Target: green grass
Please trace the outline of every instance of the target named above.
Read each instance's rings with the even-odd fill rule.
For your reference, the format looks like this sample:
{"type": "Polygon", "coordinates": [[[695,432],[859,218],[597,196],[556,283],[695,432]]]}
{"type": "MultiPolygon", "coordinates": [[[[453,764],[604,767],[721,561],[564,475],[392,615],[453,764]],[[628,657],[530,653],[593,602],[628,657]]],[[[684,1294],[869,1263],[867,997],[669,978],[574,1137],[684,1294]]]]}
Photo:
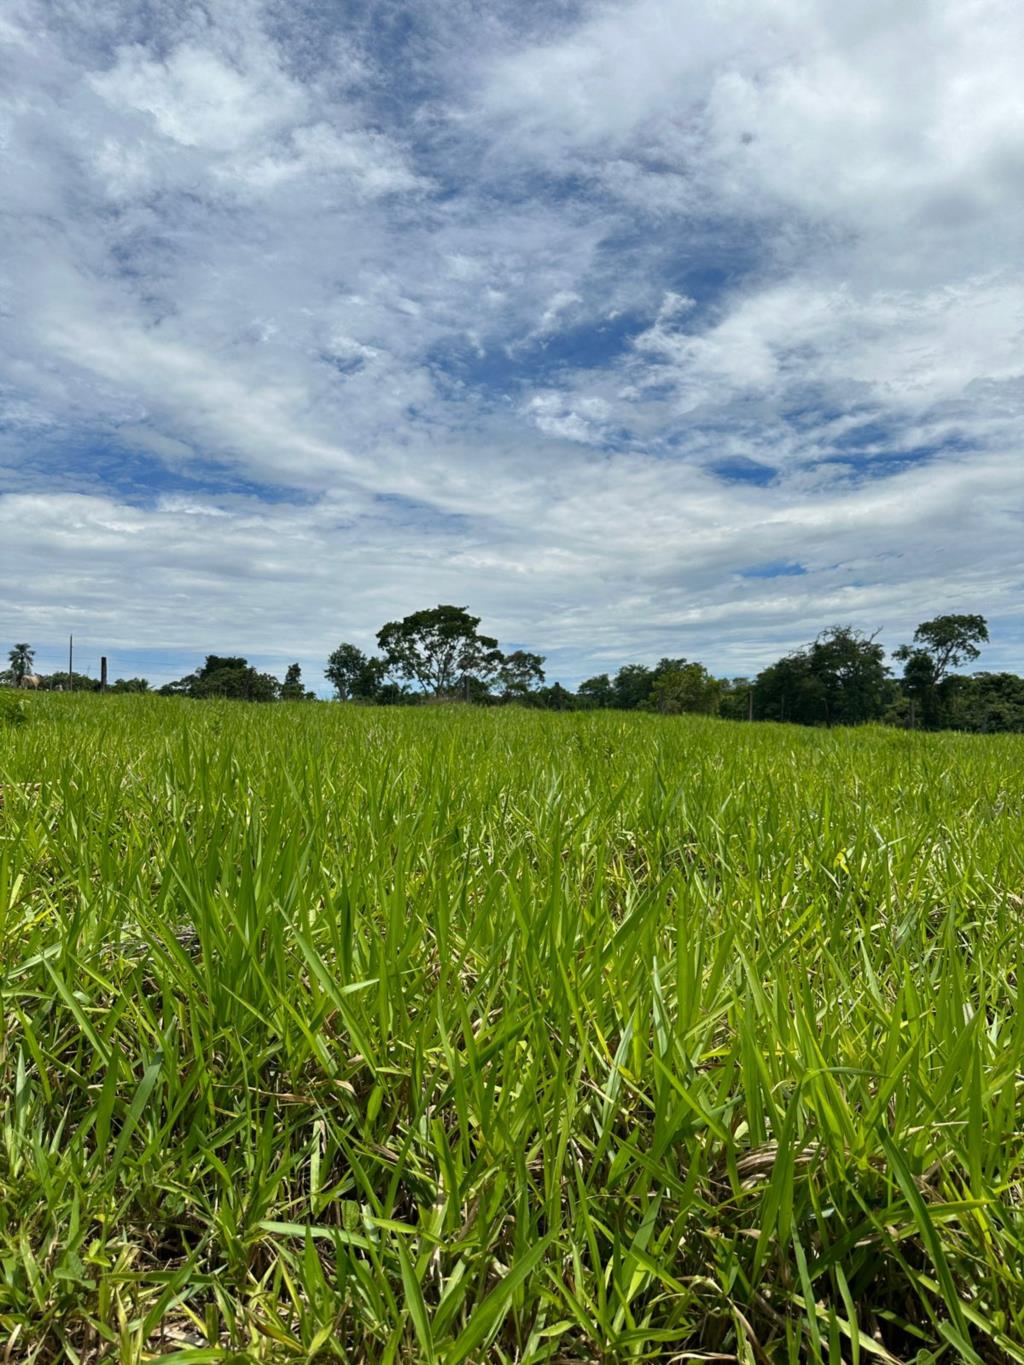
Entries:
{"type": "Polygon", "coordinates": [[[1024,739],[809,730],[637,715],[199,704],[141,698],[33,697],[27,724],[0,731],[0,1359],[24,1361],[622,1361],[695,1359],[1024,1361],[1024,1009],[1019,1008],[1024,908],[1024,739]]]}

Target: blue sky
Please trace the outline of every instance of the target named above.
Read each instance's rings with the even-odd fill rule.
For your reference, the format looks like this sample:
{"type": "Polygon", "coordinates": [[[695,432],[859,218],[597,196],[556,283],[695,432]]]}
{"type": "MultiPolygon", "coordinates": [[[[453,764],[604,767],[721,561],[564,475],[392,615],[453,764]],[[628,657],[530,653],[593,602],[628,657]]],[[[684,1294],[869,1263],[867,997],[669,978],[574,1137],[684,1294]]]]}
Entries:
{"type": "Polygon", "coordinates": [[[297,658],[311,683],[340,639],[369,647],[381,622],[442,600],[469,604],[506,645],[537,648],[566,683],[630,660],[689,655],[728,675],[751,672],[835,622],[876,630],[891,648],[939,611],[982,611],[993,631],[983,666],[1024,668],[1022,414],[1024,410],[1024,95],[1019,77],[1024,10],[1010,0],[733,0],[324,6],[221,0],[215,5],[8,1],[0,21],[0,143],[5,227],[0,256],[0,633],[35,643],[42,668],[57,667],[73,630],[81,661],[162,680],[192,668],[205,652],[240,652],[277,671],[297,658]]]}

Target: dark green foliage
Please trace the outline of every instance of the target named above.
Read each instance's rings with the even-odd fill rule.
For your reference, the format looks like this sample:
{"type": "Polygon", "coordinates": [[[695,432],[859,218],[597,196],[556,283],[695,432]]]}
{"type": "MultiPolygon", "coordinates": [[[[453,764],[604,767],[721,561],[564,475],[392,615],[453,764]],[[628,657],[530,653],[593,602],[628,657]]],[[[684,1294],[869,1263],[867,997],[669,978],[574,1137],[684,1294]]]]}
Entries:
{"type": "Polygon", "coordinates": [[[824,690],[819,679],[815,678],[810,666],[809,651],[802,650],[784,657],[760,672],[754,682],[754,711],[756,719],[788,721],[800,724],[824,724],[826,719],[824,690]]]}
{"type": "Polygon", "coordinates": [[[541,709],[557,711],[567,711],[585,709],[592,709],[586,701],[581,705],[579,698],[556,681],[553,685],[537,688],[520,698],[522,703],[534,709],[541,709]]]}
{"type": "Polygon", "coordinates": [[[588,707],[596,709],[610,708],[616,705],[616,696],[614,687],[607,672],[591,678],[581,683],[578,689],[577,695],[588,707]]]}
{"type": "Polygon", "coordinates": [[[47,675],[42,675],[42,690],[55,691],[93,692],[100,690],[100,679],[73,671],[70,676],[66,670],[59,670],[47,675]]]}
{"type": "Polygon", "coordinates": [[[641,664],[629,664],[620,668],[614,679],[613,685],[614,707],[625,710],[638,709],[646,704],[650,698],[655,676],[655,670],[641,664]]]}
{"type": "Polygon", "coordinates": [[[542,656],[528,651],[516,650],[504,656],[498,668],[497,681],[501,689],[503,699],[508,700],[520,699],[544,683],[545,676],[542,656]]]}
{"type": "Polygon", "coordinates": [[[931,661],[934,680],[939,683],[952,668],[974,661],[980,654],[980,645],[989,639],[986,619],[980,615],[946,614],[923,623],[915,630],[913,646],[901,646],[893,656],[899,659],[921,652],[931,661]]]}
{"type": "Polygon", "coordinates": [[[284,680],[280,688],[280,700],[304,700],[311,699],[315,694],[306,691],[301,678],[301,669],[299,664],[295,662],[288,666],[284,680]]]}
{"type": "Polygon", "coordinates": [[[903,690],[913,705],[913,725],[927,728],[958,727],[950,708],[953,692],[945,685],[949,680],[949,670],[979,657],[981,644],[989,639],[985,618],[979,615],[950,614],[922,623],[915,631],[913,644],[902,646],[894,652],[894,658],[904,663],[903,690]]]}
{"type": "Polygon", "coordinates": [[[386,623],[376,635],[387,673],[418,686],[424,692],[437,697],[458,697],[466,679],[475,679],[487,686],[497,675],[504,660],[495,638],[479,634],[480,617],[472,616],[464,607],[441,605],[415,612],[398,621],[386,623]]]}
{"type": "Polygon", "coordinates": [[[688,663],[681,661],[676,665],[657,670],[652,689],[651,700],[652,708],[663,714],[678,714],[687,713],[709,715],[717,714],[722,694],[722,683],[709,674],[705,667],[697,662],[688,663]]]}
{"type": "Polygon", "coordinates": [[[884,662],[884,649],[875,640],[852,628],[836,626],[824,632],[808,647],[785,657],[761,672],[756,679],[754,697],[755,715],[760,719],[771,719],[809,725],[856,725],[881,718],[891,697],[887,686],[888,670],[884,662]]]}
{"type": "Polygon", "coordinates": [[[148,680],[140,677],[126,679],[119,678],[109,685],[108,690],[115,693],[147,693],[150,689],[148,680]]]}
{"type": "Polygon", "coordinates": [[[981,733],[1024,732],[1024,679],[1012,673],[982,673],[969,676],[949,675],[939,686],[939,711],[943,725],[949,728],[981,733]]]}
{"type": "Polygon", "coordinates": [[[243,657],[208,655],[202,667],[194,673],[160,688],[160,694],[166,696],[183,695],[198,700],[216,698],[254,702],[270,702],[279,699],[281,685],[273,675],[259,672],[243,657]]]}
{"type": "Polygon", "coordinates": [[[747,720],[752,702],[752,681],[745,677],[739,677],[732,679],[721,679],[721,694],[718,714],[723,718],[733,720],[747,720]]]}
{"type": "Polygon", "coordinates": [[[324,675],[331,683],[339,700],[354,700],[369,701],[378,700],[385,673],[383,661],[368,657],[354,644],[343,642],[329,656],[324,675]]]}

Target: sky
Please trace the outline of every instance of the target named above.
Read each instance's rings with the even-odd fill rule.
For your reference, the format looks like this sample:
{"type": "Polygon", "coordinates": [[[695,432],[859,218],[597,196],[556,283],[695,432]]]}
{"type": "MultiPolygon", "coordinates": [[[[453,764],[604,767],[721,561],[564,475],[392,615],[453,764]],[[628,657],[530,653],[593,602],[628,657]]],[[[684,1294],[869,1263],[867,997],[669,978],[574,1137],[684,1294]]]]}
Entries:
{"type": "Polygon", "coordinates": [[[343,639],[370,650],[382,622],[443,601],[469,606],[504,646],[536,649],[563,683],[663,654],[701,659],[719,675],[747,675],[836,622],[875,632],[892,649],[938,612],[982,612],[993,637],[978,666],[1024,670],[1024,6],[1013,0],[631,0],[631,4],[554,0],[313,3],[225,0],[207,6],[157,0],[4,0],[0,39],[0,636],[34,643],[42,671],[59,667],[72,631],[80,668],[165,680],[191,670],[207,652],[240,653],[279,673],[294,658],[317,686],[327,653],[343,639]]]}

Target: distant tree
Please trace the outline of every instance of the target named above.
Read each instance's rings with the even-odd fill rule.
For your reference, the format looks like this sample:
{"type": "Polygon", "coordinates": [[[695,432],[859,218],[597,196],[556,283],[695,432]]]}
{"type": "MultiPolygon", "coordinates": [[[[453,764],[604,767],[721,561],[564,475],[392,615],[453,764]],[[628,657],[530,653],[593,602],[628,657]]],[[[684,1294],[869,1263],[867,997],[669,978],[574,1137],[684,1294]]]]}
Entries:
{"type": "Polygon", "coordinates": [[[884,662],[885,651],[873,635],[869,637],[849,626],[835,626],[819,635],[809,649],[810,672],[820,684],[825,710],[824,720],[827,725],[856,725],[881,718],[886,703],[888,670],[884,662]]]}
{"type": "Polygon", "coordinates": [[[637,709],[645,705],[650,698],[656,671],[642,664],[629,664],[619,669],[613,682],[614,704],[617,708],[629,710],[637,709]]]}
{"type": "Polygon", "coordinates": [[[110,685],[109,690],[116,693],[147,693],[150,689],[150,685],[147,679],[139,677],[126,679],[118,678],[110,685]]]}
{"type": "Polygon", "coordinates": [[[781,659],[761,672],[754,683],[754,709],[756,717],[810,725],[854,725],[881,719],[892,699],[883,647],[876,640],[848,626],[837,626],[821,633],[810,646],[781,659]]]}
{"type": "Polygon", "coordinates": [[[336,695],[340,700],[348,700],[353,694],[353,690],[368,663],[366,655],[356,645],[349,643],[342,643],[330,654],[325,671],[325,676],[334,687],[336,695]]]}
{"type": "Polygon", "coordinates": [[[280,689],[280,696],[282,700],[304,700],[307,694],[301,679],[301,668],[298,661],[289,665],[286,672],[284,681],[280,689]]]}
{"type": "Polygon", "coordinates": [[[684,663],[680,666],[672,666],[656,672],[651,695],[651,703],[654,709],[664,714],[694,713],[712,715],[717,713],[722,693],[722,684],[710,674],[704,666],[696,662],[684,663]]]}
{"type": "Polygon", "coordinates": [[[680,670],[687,666],[688,660],[684,657],[673,658],[669,657],[662,657],[653,670],[654,677],[657,677],[666,673],[680,670]]]}
{"type": "Polygon", "coordinates": [[[988,641],[987,621],[981,615],[947,614],[922,623],[915,631],[913,644],[902,645],[894,653],[894,658],[904,663],[903,688],[915,707],[915,722],[927,728],[938,728],[945,723],[942,685],[951,669],[979,658],[981,644],[988,641]]]}
{"type": "Polygon", "coordinates": [[[924,653],[931,662],[935,681],[940,682],[951,668],[955,668],[979,658],[981,644],[989,641],[986,619],[980,615],[946,614],[920,624],[914,632],[914,644],[901,646],[893,655],[898,659],[908,659],[915,653],[924,653]]]}
{"type": "Polygon", "coordinates": [[[410,614],[401,620],[386,623],[378,633],[377,638],[387,672],[417,685],[425,692],[437,697],[456,695],[465,679],[476,679],[485,684],[491,683],[504,661],[496,639],[477,633],[480,618],[470,615],[465,608],[448,604],[410,614]]]}
{"type": "Polygon", "coordinates": [[[65,669],[48,675],[42,675],[42,686],[44,690],[52,691],[72,689],[76,692],[94,692],[100,690],[100,680],[74,671],[70,676],[65,669]]]}
{"type": "Polygon", "coordinates": [[[579,698],[594,708],[612,708],[615,704],[615,689],[607,672],[593,677],[582,682],[577,690],[579,698]]]}
{"type": "Polygon", "coordinates": [[[272,674],[257,672],[244,657],[208,655],[201,668],[194,673],[160,687],[160,695],[185,695],[196,699],[219,698],[260,702],[270,702],[279,699],[281,684],[272,674]]]}
{"type": "Polygon", "coordinates": [[[724,718],[735,720],[748,720],[752,698],[751,694],[753,685],[750,679],[742,676],[731,679],[720,679],[721,695],[718,714],[724,718]]]}
{"type": "Polygon", "coordinates": [[[522,697],[544,683],[545,678],[543,657],[538,654],[523,650],[516,650],[504,656],[497,670],[497,682],[501,688],[504,699],[511,700],[522,697]]]}
{"type": "Polygon", "coordinates": [[[359,695],[353,699],[357,700],[372,701],[375,705],[386,706],[396,706],[412,704],[418,700],[419,694],[412,693],[406,685],[384,678],[382,660],[370,659],[371,671],[374,666],[378,666],[381,671],[372,675],[377,678],[374,691],[365,696],[359,695]]]}
{"type": "Polygon", "coordinates": [[[272,674],[259,672],[245,662],[243,667],[213,669],[200,675],[192,688],[191,695],[197,699],[218,698],[258,702],[270,702],[280,699],[280,683],[272,674]]]}
{"type": "Polygon", "coordinates": [[[192,696],[197,676],[195,672],[184,676],[180,679],[169,681],[158,688],[158,696],[192,696]]]}
{"type": "Polygon", "coordinates": [[[329,657],[325,675],[335,688],[336,697],[341,700],[384,701],[382,690],[384,686],[385,666],[382,660],[368,657],[353,643],[341,643],[329,657]]]}
{"type": "Polygon", "coordinates": [[[821,724],[825,722],[826,706],[823,687],[811,670],[808,650],[800,650],[780,659],[760,672],[754,681],[754,710],[757,719],[785,721],[801,724],[821,724]]]}
{"type": "Polygon", "coordinates": [[[203,679],[224,671],[240,671],[250,666],[246,658],[239,656],[219,656],[211,654],[206,656],[205,661],[197,673],[198,679],[203,679]]]}
{"type": "Polygon", "coordinates": [[[529,694],[527,699],[530,705],[550,710],[565,711],[576,709],[577,704],[575,695],[556,681],[553,685],[540,688],[529,694]]]}
{"type": "Polygon", "coordinates": [[[1005,673],[976,673],[969,676],[950,674],[939,684],[944,723],[952,728],[981,733],[1024,732],[1024,678],[1005,673]]]}
{"type": "Polygon", "coordinates": [[[26,675],[32,672],[34,657],[34,650],[26,643],[17,643],[9,652],[10,670],[13,676],[15,686],[19,686],[26,675]]]}

